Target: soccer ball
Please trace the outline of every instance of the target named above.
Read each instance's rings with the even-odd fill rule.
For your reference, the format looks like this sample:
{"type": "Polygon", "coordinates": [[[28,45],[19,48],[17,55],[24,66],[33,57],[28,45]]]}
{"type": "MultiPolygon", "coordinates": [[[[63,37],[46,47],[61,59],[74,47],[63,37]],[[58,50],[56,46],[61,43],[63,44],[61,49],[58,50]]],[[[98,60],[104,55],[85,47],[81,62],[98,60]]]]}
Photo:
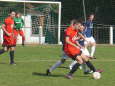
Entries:
{"type": "Polygon", "coordinates": [[[96,80],[101,78],[101,74],[98,72],[94,72],[93,74],[93,78],[96,79],[96,80]]]}

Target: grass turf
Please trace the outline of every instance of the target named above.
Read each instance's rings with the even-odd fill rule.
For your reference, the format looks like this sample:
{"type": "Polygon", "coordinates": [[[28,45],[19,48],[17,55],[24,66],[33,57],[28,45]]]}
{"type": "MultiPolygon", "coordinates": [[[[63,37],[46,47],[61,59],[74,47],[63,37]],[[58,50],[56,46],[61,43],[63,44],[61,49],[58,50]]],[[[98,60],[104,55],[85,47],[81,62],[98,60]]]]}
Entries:
{"type": "Polygon", "coordinates": [[[82,71],[83,70],[79,70],[74,74],[74,78],[73,80],[69,80],[64,77],[69,71],[69,70],[62,67],[67,67],[71,61],[70,60],[68,61],[60,67],[53,71],[51,76],[47,76],[45,75],[46,69],[50,67],[52,65],[58,60],[60,59],[61,53],[61,46],[53,45],[34,46],[36,45],[32,46],[27,46],[23,47],[21,46],[17,46],[15,56],[15,60],[17,64],[16,66],[12,65],[9,64],[9,57],[8,53],[6,53],[2,55],[0,55],[0,86],[114,86],[115,84],[115,79],[114,75],[115,71],[114,66],[115,68],[115,52],[114,54],[115,47],[113,46],[104,46],[106,45],[97,46],[95,55],[97,58],[97,59],[92,61],[97,68],[100,68],[104,70],[104,71],[102,74],[102,78],[99,80],[94,80],[91,75],[84,75],[82,71]]]}

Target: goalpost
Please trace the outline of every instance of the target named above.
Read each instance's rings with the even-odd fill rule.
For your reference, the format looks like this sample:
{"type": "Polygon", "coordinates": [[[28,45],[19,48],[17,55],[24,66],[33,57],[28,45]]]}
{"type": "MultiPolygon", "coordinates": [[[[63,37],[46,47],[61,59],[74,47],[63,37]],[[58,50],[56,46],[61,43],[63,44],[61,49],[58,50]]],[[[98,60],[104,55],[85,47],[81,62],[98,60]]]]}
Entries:
{"type": "MultiPolygon", "coordinates": [[[[42,40],[43,36],[46,37],[45,40],[46,38],[45,42],[47,43],[51,43],[51,44],[53,43],[60,44],[60,40],[61,26],[60,28],[61,24],[61,2],[47,1],[32,1],[22,0],[24,1],[20,0],[1,0],[0,3],[2,2],[3,3],[11,3],[20,4],[20,6],[22,6],[23,13],[24,17],[23,17],[25,21],[25,24],[24,31],[29,31],[29,30],[25,28],[29,28],[33,31],[30,33],[31,39],[30,38],[26,39],[28,40],[27,42],[31,43],[30,41],[38,43],[39,41],[39,44],[42,44],[42,40]],[[29,22],[31,23],[27,25],[26,23],[27,23],[29,22]],[[30,18],[31,18],[31,20],[27,19],[30,18]],[[29,17],[30,16],[32,17],[29,17]],[[33,25],[30,25],[31,24],[33,25]],[[40,38],[37,38],[38,37],[40,38]],[[53,41],[55,42],[52,42],[53,41]]],[[[15,10],[17,11],[21,9],[20,8],[18,5],[15,10]]],[[[29,38],[29,35],[28,36],[29,38]]]]}

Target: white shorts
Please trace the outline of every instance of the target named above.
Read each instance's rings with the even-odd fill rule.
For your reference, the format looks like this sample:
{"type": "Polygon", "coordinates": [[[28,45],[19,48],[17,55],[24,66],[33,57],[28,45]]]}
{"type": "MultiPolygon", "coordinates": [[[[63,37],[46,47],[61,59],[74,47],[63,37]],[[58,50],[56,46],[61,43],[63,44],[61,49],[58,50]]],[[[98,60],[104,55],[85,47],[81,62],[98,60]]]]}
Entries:
{"type": "Polygon", "coordinates": [[[88,44],[88,42],[90,43],[95,43],[96,42],[95,39],[92,36],[91,37],[86,37],[86,39],[87,41],[84,42],[85,45],[88,44]],[[87,41],[89,41],[87,42],[87,41]]]}
{"type": "Polygon", "coordinates": [[[63,50],[62,57],[62,59],[66,59],[70,57],[67,55],[66,54],[63,50]]]}
{"type": "Polygon", "coordinates": [[[82,50],[81,48],[82,53],[87,56],[90,56],[90,54],[87,48],[83,48],[82,50]]]}

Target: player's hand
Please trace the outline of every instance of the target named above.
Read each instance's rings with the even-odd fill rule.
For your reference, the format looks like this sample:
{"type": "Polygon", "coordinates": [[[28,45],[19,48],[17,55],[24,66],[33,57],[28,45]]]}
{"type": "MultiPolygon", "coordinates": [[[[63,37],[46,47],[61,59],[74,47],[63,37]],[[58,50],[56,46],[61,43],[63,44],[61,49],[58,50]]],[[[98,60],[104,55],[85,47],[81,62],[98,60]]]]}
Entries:
{"type": "Polygon", "coordinates": [[[78,46],[75,47],[78,49],[80,49],[80,47],[78,46]]]}
{"type": "Polygon", "coordinates": [[[11,33],[5,33],[9,36],[11,36],[13,34],[11,33]]]}
{"type": "Polygon", "coordinates": [[[81,46],[81,49],[83,49],[85,48],[81,46]]]}

